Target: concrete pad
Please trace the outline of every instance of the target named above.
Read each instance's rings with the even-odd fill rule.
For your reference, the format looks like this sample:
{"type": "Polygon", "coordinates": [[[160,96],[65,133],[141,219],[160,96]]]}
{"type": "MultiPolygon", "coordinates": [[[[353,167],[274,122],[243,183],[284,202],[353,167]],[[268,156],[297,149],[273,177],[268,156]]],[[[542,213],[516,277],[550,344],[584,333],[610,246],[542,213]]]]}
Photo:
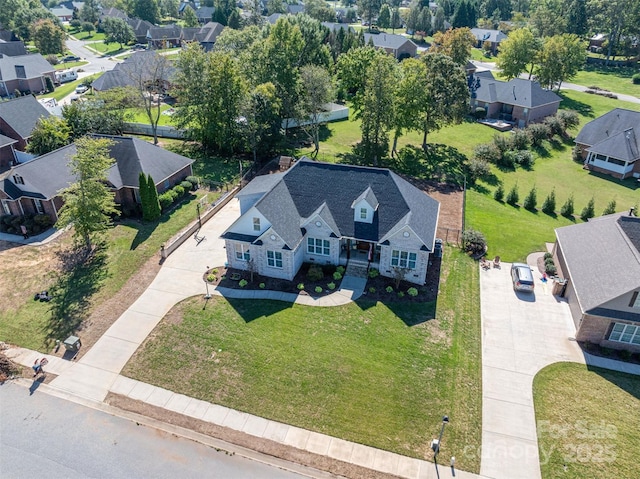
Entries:
{"type": "Polygon", "coordinates": [[[180,267],[172,267],[165,264],[150,287],[155,291],[161,291],[186,297],[198,294],[206,294],[206,286],[203,280],[203,275],[206,269],[205,265],[200,267],[195,271],[184,266],[180,267]]]}
{"type": "Polygon", "coordinates": [[[224,420],[229,412],[228,408],[215,404],[210,404],[202,419],[208,422],[219,425],[223,424],[224,420]]]}
{"type": "Polygon", "coordinates": [[[165,408],[167,404],[171,398],[174,394],[173,392],[160,387],[156,387],[146,401],[147,403],[158,407],[165,408]]]}
{"type": "Polygon", "coordinates": [[[198,419],[202,419],[207,411],[210,405],[208,402],[196,399],[192,399],[185,409],[183,414],[198,419]]]}
{"type": "Polygon", "coordinates": [[[284,441],[284,445],[289,445],[304,450],[310,434],[310,431],[295,427],[291,426],[288,431],[284,441]]]}
{"type": "Polygon", "coordinates": [[[246,422],[248,421],[249,414],[234,410],[230,409],[224,420],[223,425],[224,426],[238,431],[242,431],[246,422]]]}
{"type": "Polygon", "coordinates": [[[351,457],[351,463],[364,467],[369,468],[373,468],[376,450],[368,446],[363,445],[359,444],[354,444],[351,457]]]}
{"type": "Polygon", "coordinates": [[[374,460],[374,464],[373,469],[395,475],[397,472],[399,460],[399,455],[383,450],[377,449],[375,453],[374,460]]]}
{"type": "Polygon", "coordinates": [[[397,471],[397,475],[409,479],[417,479],[419,474],[420,466],[421,461],[417,459],[403,456],[400,456],[397,471]]]}
{"type": "MultiPolygon", "coordinates": [[[[130,306],[129,310],[161,318],[165,316],[168,311],[176,304],[186,298],[187,296],[166,291],[162,289],[155,289],[153,282],[142,295],[130,306]]],[[[158,276],[154,282],[158,281],[158,276]]]]}
{"type": "Polygon", "coordinates": [[[94,345],[78,362],[78,363],[119,374],[140,344],[106,336],[102,336],[94,345]]]}
{"type": "Polygon", "coordinates": [[[265,431],[270,421],[266,419],[250,414],[244,426],[243,431],[248,434],[258,437],[263,437],[265,431]]]}
{"type": "Polygon", "coordinates": [[[331,440],[327,454],[329,457],[345,462],[349,462],[353,451],[354,443],[337,438],[333,437],[331,440]]]}
{"type": "Polygon", "coordinates": [[[155,388],[155,386],[145,383],[141,382],[137,382],[137,383],[134,387],[129,394],[130,399],[139,400],[145,402],[151,394],[155,388]]]}
{"type": "Polygon", "coordinates": [[[143,342],[151,331],[155,328],[161,318],[157,316],[133,311],[128,309],[118,319],[105,333],[105,336],[116,338],[139,344],[143,342]]]}
{"type": "Polygon", "coordinates": [[[483,430],[507,436],[533,441],[537,441],[537,436],[535,422],[535,416],[533,405],[524,405],[496,399],[485,397],[483,399],[483,430]]]}
{"type": "Polygon", "coordinates": [[[483,393],[485,398],[501,399],[508,398],[510,402],[517,403],[526,406],[530,406],[533,400],[532,389],[533,376],[502,369],[485,367],[484,369],[485,373],[483,376],[483,393]]]}
{"type": "Polygon", "coordinates": [[[498,368],[505,370],[516,371],[515,360],[515,351],[507,347],[496,347],[490,348],[485,344],[483,339],[483,354],[482,361],[483,367],[498,368]]]}
{"type": "Polygon", "coordinates": [[[481,475],[493,478],[526,479],[541,479],[540,464],[537,441],[530,441],[496,434],[483,430],[482,445],[481,475]]]}
{"type": "Polygon", "coordinates": [[[165,409],[182,414],[186,409],[189,404],[193,399],[189,397],[181,394],[174,394],[169,400],[166,405],[165,409]]]}
{"type": "Polygon", "coordinates": [[[128,396],[132,389],[137,385],[138,381],[119,375],[111,387],[110,392],[121,395],[128,396]]]}
{"type": "Polygon", "coordinates": [[[57,377],[50,384],[50,386],[59,389],[68,393],[80,396],[85,398],[99,401],[103,401],[117,378],[118,374],[79,363],[75,363],[65,374],[57,377]]]}
{"type": "Polygon", "coordinates": [[[324,456],[327,455],[331,441],[331,437],[326,435],[314,432],[311,432],[308,439],[305,449],[310,452],[324,456]]]}
{"type": "Polygon", "coordinates": [[[290,426],[285,424],[274,421],[269,421],[267,426],[263,434],[264,438],[272,440],[279,443],[284,443],[287,434],[289,430],[290,426]]]}

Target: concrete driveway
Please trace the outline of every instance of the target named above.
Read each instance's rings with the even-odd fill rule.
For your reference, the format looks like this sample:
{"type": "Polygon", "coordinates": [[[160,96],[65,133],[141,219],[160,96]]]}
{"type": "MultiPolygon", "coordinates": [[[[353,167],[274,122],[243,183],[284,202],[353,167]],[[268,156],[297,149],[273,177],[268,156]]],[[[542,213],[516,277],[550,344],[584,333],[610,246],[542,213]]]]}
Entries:
{"type": "Polygon", "coordinates": [[[513,290],[510,273],[511,263],[503,263],[499,269],[480,270],[482,333],[483,378],[483,411],[481,475],[492,478],[525,479],[537,479],[541,477],[532,392],[532,384],[535,374],[546,365],[560,361],[585,362],[583,354],[574,339],[575,329],[567,302],[551,294],[552,282],[544,283],[534,263],[538,255],[530,255],[529,263],[534,273],[535,293],[517,293],[513,290]]]}

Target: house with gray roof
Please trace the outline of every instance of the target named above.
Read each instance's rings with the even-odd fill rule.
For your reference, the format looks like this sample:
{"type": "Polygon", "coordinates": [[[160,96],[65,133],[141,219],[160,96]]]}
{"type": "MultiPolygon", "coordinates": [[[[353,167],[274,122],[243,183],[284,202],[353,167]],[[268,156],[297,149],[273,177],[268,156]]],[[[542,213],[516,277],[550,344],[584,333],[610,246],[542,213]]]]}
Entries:
{"type": "Polygon", "coordinates": [[[388,169],[324,163],[302,158],[286,172],[256,177],[238,195],[241,215],[223,234],[229,267],[245,270],[252,269],[261,275],[292,280],[303,263],[356,265],[364,268],[376,267],[383,276],[394,277],[398,271],[408,282],[424,284],[431,254],[434,250],[435,235],[439,212],[439,203],[388,169]]]}
{"type": "Polygon", "coordinates": [[[633,111],[621,108],[616,108],[586,124],[577,136],[575,142],[583,158],[585,167],[591,170],[608,174],[621,179],[632,177],[640,179],[640,112],[633,111]]]}
{"type": "Polygon", "coordinates": [[[27,55],[27,51],[23,42],[21,41],[10,41],[8,42],[0,41],[0,55],[15,56],[27,55]]]}
{"type": "Polygon", "coordinates": [[[70,1],[64,1],[66,2],[61,2],[57,5],[55,7],[49,8],[49,11],[59,19],[60,21],[67,22],[73,19],[74,8],[76,11],[80,11],[84,5],[84,2],[70,1]]]}
{"type": "Polygon", "coordinates": [[[0,134],[0,171],[14,164],[16,160],[14,146],[18,141],[14,139],[0,134]]]}
{"type": "MultiPolygon", "coordinates": [[[[39,214],[48,214],[55,223],[58,217],[58,212],[63,203],[60,192],[77,180],[67,166],[69,161],[77,151],[74,143],[21,164],[14,166],[0,176],[0,197],[4,214],[22,215],[39,214]]],[[[115,161],[107,172],[107,184],[114,193],[116,203],[123,208],[131,209],[140,203],[139,190],[139,174],[142,172],[153,177],[159,194],[166,191],[192,174],[192,160],[159,147],[143,140],[131,137],[95,135],[96,137],[107,138],[114,142],[110,149],[110,155],[115,161]]]]}
{"type": "Polygon", "coordinates": [[[490,71],[482,71],[474,74],[472,78],[474,86],[471,96],[471,108],[482,107],[486,109],[486,118],[497,119],[512,123],[521,129],[532,123],[543,121],[547,116],[553,115],[557,112],[561,99],[558,95],[551,91],[543,89],[538,82],[517,78],[505,82],[495,79],[490,71]]]}
{"type": "MultiPolygon", "coordinates": [[[[24,152],[35,128],[39,119],[49,117],[50,113],[31,95],[21,97],[0,103],[0,134],[15,141],[13,148],[24,152]]],[[[0,162],[0,168],[5,168],[12,165],[9,163],[0,162]]]]}
{"type": "Polygon", "coordinates": [[[170,25],[166,26],[149,28],[146,37],[150,47],[156,49],[162,49],[181,46],[182,36],[182,28],[178,25],[170,25]]]}
{"type": "Polygon", "coordinates": [[[136,42],[142,44],[147,44],[147,34],[150,28],[152,28],[154,25],[148,21],[137,18],[130,18],[126,20],[127,23],[132,29],[136,38],[136,42]]]}
{"type": "Polygon", "coordinates": [[[166,57],[159,56],[158,52],[150,50],[151,51],[141,51],[135,52],[123,62],[116,64],[113,70],[107,71],[94,81],[91,86],[95,91],[105,91],[116,88],[131,87],[137,87],[136,79],[141,76],[145,81],[154,82],[161,76],[163,82],[162,89],[167,92],[170,87],[170,81],[176,69],[167,61],[165,64],[166,57]]]}
{"type": "Polygon", "coordinates": [[[196,16],[200,24],[205,24],[212,21],[212,18],[215,11],[215,7],[200,6],[195,12],[196,16]]]}
{"type": "Polygon", "coordinates": [[[415,57],[417,54],[417,45],[410,39],[401,35],[382,33],[364,33],[364,40],[366,45],[372,42],[374,47],[379,49],[383,49],[389,54],[393,55],[396,59],[400,60],[411,57],[415,57]]]}
{"type": "Polygon", "coordinates": [[[558,268],[558,275],[567,281],[563,295],[567,301],[576,326],[576,339],[607,347],[640,352],[640,218],[635,216],[632,210],[625,213],[618,213],[591,219],[587,222],[555,229],[556,241],[553,252],[555,263],[558,268]]]}
{"type": "Polygon", "coordinates": [[[37,93],[44,92],[47,87],[45,78],[50,77],[52,84],[55,82],[54,68],[40,53],[16,56],[0,55],[0,97],[12,96],[16,90],[22,93],[37,93]]]}
{"type": "Polygon", "coordinates": [[[501,31],[497,30],[476,28],[472,28],[471,32],[474,36],[476,40],[476,48],[483,48],[485,42],[489,42],[491,46],[491,50],[494,55],[498,52],[498,49],[501,42],[507,39],[507,35],[501,31]]]}

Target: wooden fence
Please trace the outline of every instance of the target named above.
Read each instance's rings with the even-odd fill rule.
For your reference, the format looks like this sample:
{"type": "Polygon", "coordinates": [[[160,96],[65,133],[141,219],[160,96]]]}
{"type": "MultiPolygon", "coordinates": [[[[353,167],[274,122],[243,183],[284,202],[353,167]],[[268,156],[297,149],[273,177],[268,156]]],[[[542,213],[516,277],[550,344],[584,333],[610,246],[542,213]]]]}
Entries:
{"type": "Polygon", "coordinates": [[[461,244],[462,238],[462,231],[458,229],[454,229],[443,227],[437,227],[437,237],[442,239],[445,244],[452,244],[457,245],[461,244]]]}

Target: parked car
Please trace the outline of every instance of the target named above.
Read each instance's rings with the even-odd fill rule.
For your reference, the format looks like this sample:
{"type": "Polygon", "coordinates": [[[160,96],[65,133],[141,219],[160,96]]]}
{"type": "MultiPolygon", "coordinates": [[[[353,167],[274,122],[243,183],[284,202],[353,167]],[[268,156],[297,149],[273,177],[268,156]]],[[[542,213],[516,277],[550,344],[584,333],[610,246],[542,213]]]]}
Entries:
{"type": "Polygon", "coordinates": [[[137,50],[135,51],[142,50],[146,50],[148,47],[148,45],[144,44],[136,44],[135,46],[134,44],[133,50],[137,50]]]}
{"type": "Polygon", "coordinates": [[[85,93],[89,88],[85,85],[81,84],[76,87],[75,92],[77,94],[81,94],[85,93]]]}
{"type": "Polygon", "coordinates": [[[81,59],[80,57],[72,55],[69,55],[64,57],[60,60],[64,63],[69,62],[73,62],[80,61],[81,59]]]}
{"type": "Polygon", "coordinates": [[[511,273],[514,291],[529,292],[533,292],[534,288],[534,282],[533,275],[531,269],[527,264],[517,263],[513,263],[511,269],[511,273]]]}

